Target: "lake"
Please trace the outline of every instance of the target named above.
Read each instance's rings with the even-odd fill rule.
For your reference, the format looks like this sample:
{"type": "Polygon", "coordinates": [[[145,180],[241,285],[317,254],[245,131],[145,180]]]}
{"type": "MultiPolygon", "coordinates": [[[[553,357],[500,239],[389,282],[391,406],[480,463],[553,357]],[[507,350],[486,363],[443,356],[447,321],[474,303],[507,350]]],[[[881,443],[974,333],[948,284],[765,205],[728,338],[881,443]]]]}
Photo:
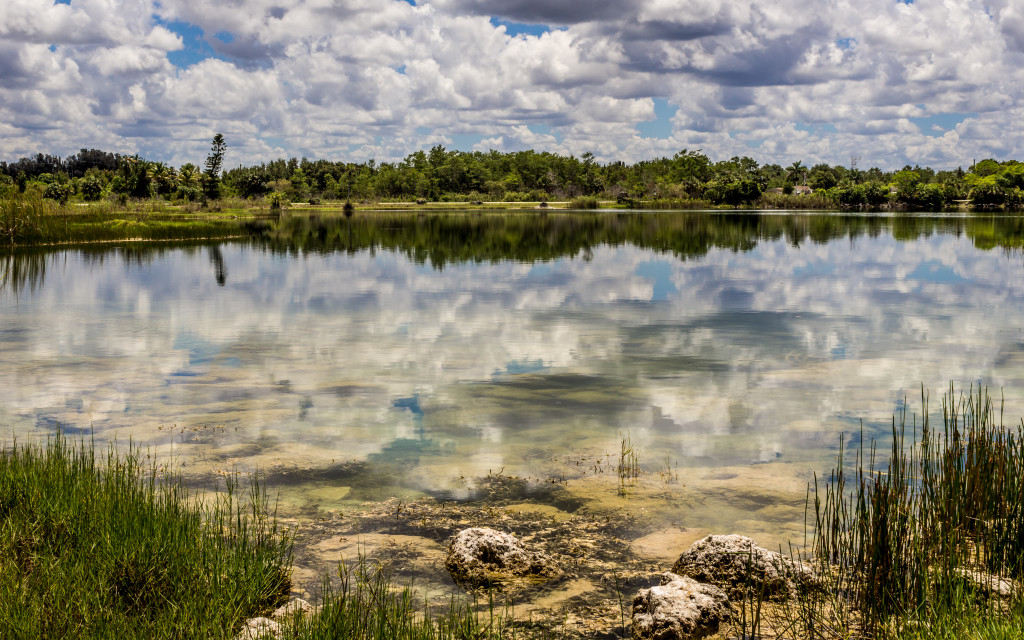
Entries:
{"type": "Polygon", "coordinates": [[[465,213],[328,215],[297,212],[250,225],[251,238],[211,244],[94,245],[0,256],[0,421],[7,441],[63,432],[125,447],[131,441],[190,478],[260,468],[285,509],[311,516],[390,498],[479,499],[489,477],[513,480],[524,501],[545,502],[560,511],[635,509],[673,524],[718,532],[740,532],[771,542],[803,536],[803,504],[810,483],[829,472],[839,448],[888,435],[894,412],[920,413],[922,384],[936,401],[951,382],[963,389],[978,383],[1005,397],[1008,424],[1024,416],[1024,224],[1000,215],[899,216],[768,213],[465,213]],[[637,477],[620,478],[622,461],[633,460],[637,477]]]}

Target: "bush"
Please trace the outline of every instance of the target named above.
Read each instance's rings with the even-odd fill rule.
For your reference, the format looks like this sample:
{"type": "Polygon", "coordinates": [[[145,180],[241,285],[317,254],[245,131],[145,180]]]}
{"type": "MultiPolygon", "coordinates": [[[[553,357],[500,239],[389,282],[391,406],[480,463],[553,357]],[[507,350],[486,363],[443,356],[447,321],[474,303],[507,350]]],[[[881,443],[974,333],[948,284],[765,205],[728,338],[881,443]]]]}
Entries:
{"type": "Polygon", "coordinates": [[[599,205],[598,199],[593,196],[581,196],[573,199],[569,204],[569,208],[574,209],[597,209],[599,205]]]}

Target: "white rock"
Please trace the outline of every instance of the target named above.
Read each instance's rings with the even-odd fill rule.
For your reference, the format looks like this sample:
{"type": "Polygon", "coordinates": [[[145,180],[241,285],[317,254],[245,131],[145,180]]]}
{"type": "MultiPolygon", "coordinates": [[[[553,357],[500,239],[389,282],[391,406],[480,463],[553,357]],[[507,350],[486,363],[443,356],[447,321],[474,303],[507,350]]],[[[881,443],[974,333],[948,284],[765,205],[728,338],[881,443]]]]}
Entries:
{"type": "Polygon", "coordinates": [[[263,617],[248,619],[239,634],[235,636],[235,640],[279,640],[282,636],[282,631],[280,625],[276,622],[270,619],[263,617]]]}
{"type": "Polygon", "coordinates": [[[487,528],[470,528],[460,532],[450,543],[445,565],[455,582],[461,585],[476,586],[518,578],[533,579],[545,579],[558,575],[560,571],[550,556],[542,552],[527,549],[515,536],[487,528]]]}
{"type": "Polygon", "coordinates": [[[810,566],[793,560],[781,554],[758,547],[752,539],[738,535],[712,535],[699,540],[680,556],[672,568],[671,572],[722,587],[733,601],[741,599],[748,588],[750,597],[757,597],[761,592],[768,599],[786,599],[800,585],[810,588],[818,584],[817,576],[810,566]]]}
{"type": "Polygon", "coordinates": [[[660,586],[640,590],[634,599],[632,609],[632,637],[636,640],[686,640],[700,638],[717,633],[720,623],[729,620],[731,613],[728,597],[724,591],[715,586],[702,583],[687,577],[665,573],[660,586]]]}
{"type": "Polygon", "coordinates": [[[294,598],[274,611],[270,617],[275,620],[292,616],[297,613],[301,616],[309,615],[316,612],[316,608],[304,599],[298,598],[294,598]]]}

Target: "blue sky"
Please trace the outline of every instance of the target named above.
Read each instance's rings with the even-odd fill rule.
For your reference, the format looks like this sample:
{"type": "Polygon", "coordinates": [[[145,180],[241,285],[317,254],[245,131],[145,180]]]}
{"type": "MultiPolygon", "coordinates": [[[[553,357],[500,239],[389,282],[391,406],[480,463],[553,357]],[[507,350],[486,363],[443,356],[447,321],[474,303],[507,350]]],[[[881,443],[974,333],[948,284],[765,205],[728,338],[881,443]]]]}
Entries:
{"type": "Polygon", "coordinates": [[[41,152],[65,155],[89,146],[176,163],[201,161],[213,132],[223,132],[229,143],[228,164],[292,157],[390,161],[436,144],[470,151],[533,149],[578,155],[591,151],[600,161],[648,159],[699,147],[715,160],[746,154],[761,162],[845,164],[857,156],[861,165],[896,169],[908,163],[955,169],[977,158],[1024,158],[1024,134],[1007,125],[1024,117],[1024,9],[1012,0],[921,2],[898,0],[781,0],[773,4],[708,0],[632,0],[586,4],[568,0],[239,0],[231,6],[183,0],[6,0],[0,7],[0,160],[41,152]]]}

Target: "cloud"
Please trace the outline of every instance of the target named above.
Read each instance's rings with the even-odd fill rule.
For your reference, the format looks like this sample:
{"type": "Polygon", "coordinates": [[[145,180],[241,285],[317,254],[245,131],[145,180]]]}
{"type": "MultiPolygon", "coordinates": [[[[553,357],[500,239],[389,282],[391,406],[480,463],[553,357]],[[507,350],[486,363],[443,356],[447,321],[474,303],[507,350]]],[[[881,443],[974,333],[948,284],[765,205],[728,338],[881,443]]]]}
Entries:
{"type": "Polygon", "coordinates": [[[1011,0],[898,3],[891,0],[784,0],[771,4],[704,0],[635,0],[587,5],[559,0],[423,0],[414,6],[399,0],[230,0],[216,4],[181,0],[77,0],[69,5],[27,0],[7,0],[0,9],[0,125],[12,134],[0,137],[0,157],[10,160],[39,151],[68,154],[83,146],[155,150],[156,158],[177,164],[203,157],[213,131],[228,134],[233,162],[255,162],[286,154],[354,160],[402,158],[422,145],[468,137],[508,149],[527,145],[562,153],[594,152],[600,160],[638,160],[698,146],[715,159],[747,154],[763,162],[844,162],[854,153],[863,165],[900,166],[925,159],[941,167],[962,165],[967,157],[1016,153],[1024,136],[1004,126],[1024,105],[1024,12],[1011,0]],[[670,134],[644,139],[636,125],[654,118],[654,99],[664,100],[673,111],[670,134]],[[954,113],[978,114],[954,129],[933,137],[908,120],[954,113]],[[542,35],[510,35],[500,21],[547,25],[542,35]]]}

